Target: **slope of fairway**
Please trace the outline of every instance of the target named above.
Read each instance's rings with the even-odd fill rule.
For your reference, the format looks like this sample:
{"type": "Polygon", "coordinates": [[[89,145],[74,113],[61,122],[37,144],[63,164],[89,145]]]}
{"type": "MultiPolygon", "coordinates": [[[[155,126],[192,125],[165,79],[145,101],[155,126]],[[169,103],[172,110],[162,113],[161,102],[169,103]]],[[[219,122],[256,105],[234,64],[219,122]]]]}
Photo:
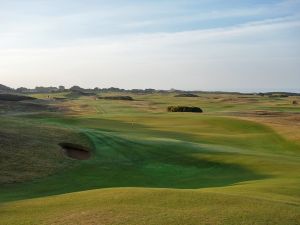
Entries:
{"type": "MultiPolygon", "coordinates": [[[[209,151],[208,147],[204,148],[195,144],[184,142],[168,140],[148,140],[132,138],[125,138],[110,133],[97,131],[86,131],[86,134],[94,144],[92,159],[86,161],[78,162],[76,166],[69,169],[56,175],[25,184],[13,185],[7,185],[0,187],[1,192],[0,199],[18,199],[71,192],[96,188],[119,187],[149,187],[172,188],[195,188],[215,186],[223,186],[232,184],[243,181],[262,178],[263,174],[256,173],[238,164],[217,162],[200,156],[209,151]]],[[[214,150],[211,154],[218,155],[219,153],[214,150]]]]}
{"type": "Polygon", "coordinates": [[[216,225],[220,224],[233,225],[243,224],[260,225],[281,225],[285,224],[298,225],[300,220],[299,207],[285,202],[261,199],[251,195],[245,196],[241,196],[237,194],[229,194],[225,191],[212,189],[190,190],[152,189],[122,188],[124,189],[108,189],[89,191],[45,198],[8,203],[0,205],[2,224],[18,225],[23,224],[58,224],[63,225],[80,224],[84,225],[99,224],[125,224],[138,225],[142,224],[153,225],[164,225],[175,224],[179,225],[206,224],[216,225]]]}

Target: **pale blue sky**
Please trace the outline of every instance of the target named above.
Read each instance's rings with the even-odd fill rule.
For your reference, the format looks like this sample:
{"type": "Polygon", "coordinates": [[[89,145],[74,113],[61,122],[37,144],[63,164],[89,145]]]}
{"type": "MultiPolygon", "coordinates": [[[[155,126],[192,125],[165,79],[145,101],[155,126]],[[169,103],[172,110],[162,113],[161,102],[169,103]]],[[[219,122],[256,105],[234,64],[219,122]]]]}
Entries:
{"type": "Polygon", "coordinates": [[[78,85],[86,87],[107,87],[114,86],[124,88],[156,88],[167,89],[171,88],[201,90],[229,90],[248,91],[289,90],[300,91],[300,0],[271,0],[267,1],[249,0],[242,1],[226,0],[154,0],[150,1],[136,0],[113,0],[109,1],[97,0],[44,0],[16,0],[4,1],[0,0],[0,83],[15,87],[20,86],[33,87],[37,85],[78,85]]]}

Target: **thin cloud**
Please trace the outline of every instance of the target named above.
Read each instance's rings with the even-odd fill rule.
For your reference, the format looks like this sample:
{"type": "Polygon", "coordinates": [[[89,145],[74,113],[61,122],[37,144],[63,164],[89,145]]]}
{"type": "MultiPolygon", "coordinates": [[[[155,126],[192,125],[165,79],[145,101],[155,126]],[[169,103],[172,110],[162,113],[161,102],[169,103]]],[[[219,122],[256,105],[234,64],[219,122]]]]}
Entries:
{"type": "MultiPolygon", "coordinates": [[[[141,88],[145,87],[195,89],[229,89],[237,86],[249,89],[257,86],[269,88],[278,88],[283,86],[293,88],[299,83],[300,59],[300,30],[299,1],[282,1],[275,3],[253,4],[247,7],[240,2],[235,7],[212,7],[221,1],[215,0],[213,5],[210,1],[149,1],[142,3],[128,0],[116,5],[104,4],[80,8],[78,4],[75,9],[56,12],[52,11],[59,1],[51,2],[51,10],[42,7],[41,13],[33,14],[34,9],[24,9],[24,13],[19,15],[20,8],[13,13],[0,14],[0,66],[1,82],[14,86],[28,86],[44,84],[53,85],[72,85],[76,83],[87,87],[96,86],[116,86],[128,88],[141,88]],[[202,4],[208,7],[198,7],[202,4]]],[[[30,4],[31,8],[36,4],[30,4]]]]}

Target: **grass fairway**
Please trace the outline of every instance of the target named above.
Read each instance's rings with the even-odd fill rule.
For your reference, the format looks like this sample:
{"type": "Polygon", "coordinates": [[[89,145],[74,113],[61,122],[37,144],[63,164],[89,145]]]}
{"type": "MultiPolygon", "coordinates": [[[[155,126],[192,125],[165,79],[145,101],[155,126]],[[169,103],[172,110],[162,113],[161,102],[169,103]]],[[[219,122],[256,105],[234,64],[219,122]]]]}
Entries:
{"type": "MultiPolygon", "coordinates": [[[[172,95],[133,95],[135,101],[99,100],[89,97],[59,101],[44,100],[45,110],[38,110],[23,103],[20,107],[5,106],[0,114],[1,128],[0,220],[1,224],[180,224],[300,224],[300,129],[299,106],[291,106],[291,98],[270,99],[266,97],[250,96],[201,94],[195,98],[177,98],[172,95]],[[90,160],[79,161],[66,157],[59,146],[60,142],[69,142],[86,146],[92,150],[90,160]],[[181,113],[166,113],[167,105],[184,105],[204,108],[204,114],[181,113]]],[[[34,95],[42,100],[44,95],[34,95]]]]}

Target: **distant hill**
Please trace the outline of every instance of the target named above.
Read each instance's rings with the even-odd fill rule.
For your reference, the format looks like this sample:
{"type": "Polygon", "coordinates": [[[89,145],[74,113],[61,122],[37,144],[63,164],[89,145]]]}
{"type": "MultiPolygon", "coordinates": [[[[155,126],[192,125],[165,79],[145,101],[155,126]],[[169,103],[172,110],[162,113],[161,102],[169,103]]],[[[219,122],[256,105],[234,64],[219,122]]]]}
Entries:
{"type": "Polygon", "coordinates": [[[13,91],[13,89],[4,85],[0,84],[0,92],[9,92],[13,91]]]}

